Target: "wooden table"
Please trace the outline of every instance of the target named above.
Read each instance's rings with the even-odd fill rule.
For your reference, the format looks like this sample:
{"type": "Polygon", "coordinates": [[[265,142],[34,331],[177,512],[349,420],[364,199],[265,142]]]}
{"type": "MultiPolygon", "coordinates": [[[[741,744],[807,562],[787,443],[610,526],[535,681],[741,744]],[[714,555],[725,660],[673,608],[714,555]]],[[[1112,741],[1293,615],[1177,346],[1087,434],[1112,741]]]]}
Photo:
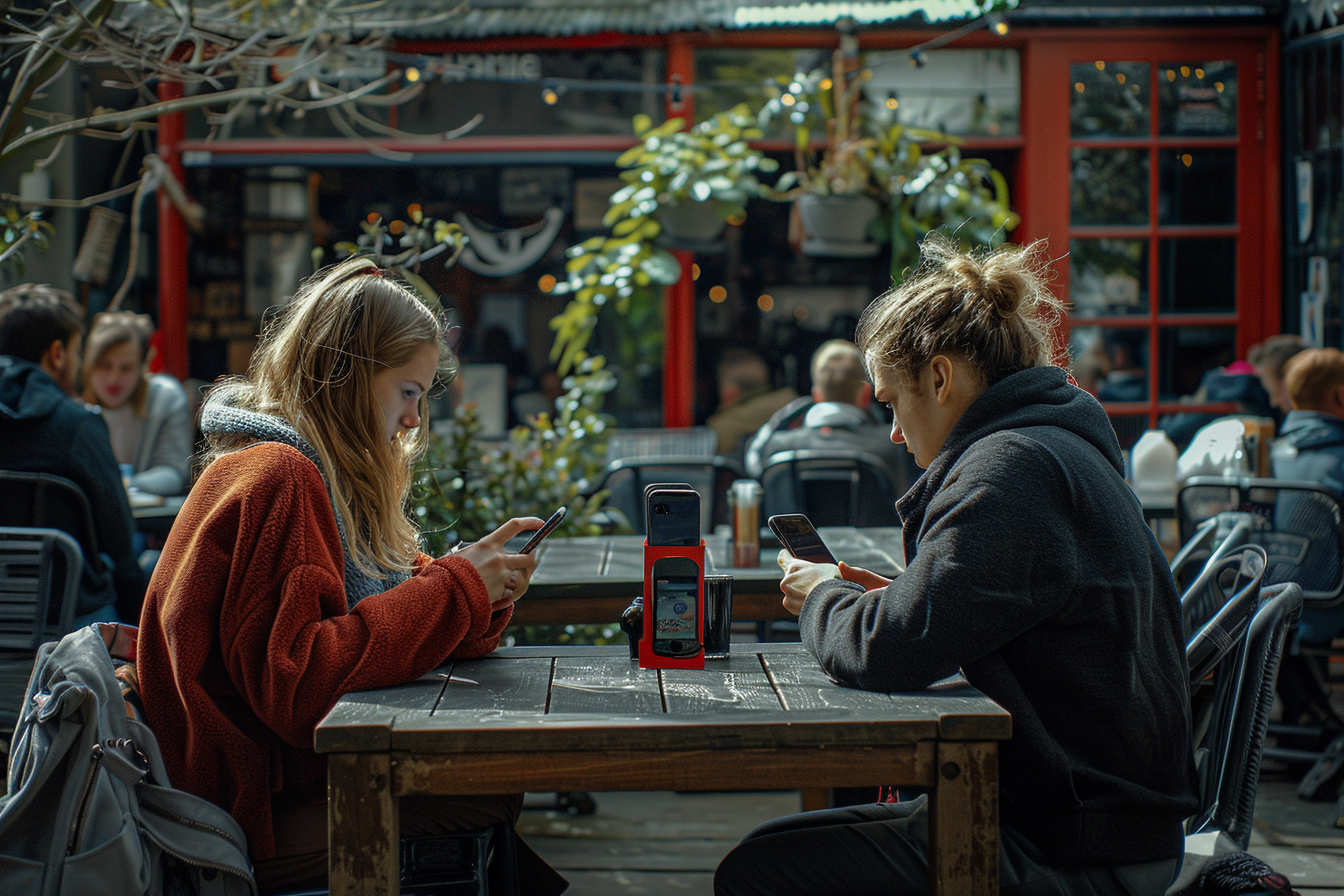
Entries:
{"type": "Polygon", "coordinates": [[[543,647],[502,649],[483,659],[457,662],[408,685],[344,696],[316,729],[316,749],[329,760],[330,885],[333,896],[398,893],[398,800],[411,795],[630,790],[739,790],[894,785],[930,788],[932,895],[998,894],[999,882],[997,743],[1011,734],[1009,714],[958,678],[918,693],[889,695],[842,688],[830,681],[799,643],[736,645],[730,658],[708,660],[704,670],[640,670],[623,647],[543,647]]]}
{"type": "Polygon", "coordinates": [[[140,494],[131,503],[132,514],[137,530],[162,538],[166,538],[178,513],[184,504],[185,496],[172,496],[164,498],[140,494]]]}
{"type": "MultiPolygon", "coordinates": [[[[512,624],[533,624],[616,623],[629,603],[643,592],[643,535],[547,539],[538,550],[539,564],[525,595],[515,606],[512,624]]],[[[731,566],[731,543],[726,535],[706,536],[707,574],[733,574],[733,618],[745,620],[793,619],[782,606],[779,585],[782,573],[777,563],[778,542],[763,541],[759,568],[735,568],[731,566]]],[[[900,528],[822,527],[818,532],[837,558],[892,578],[903,570],[903,550],[900,528]]]]}

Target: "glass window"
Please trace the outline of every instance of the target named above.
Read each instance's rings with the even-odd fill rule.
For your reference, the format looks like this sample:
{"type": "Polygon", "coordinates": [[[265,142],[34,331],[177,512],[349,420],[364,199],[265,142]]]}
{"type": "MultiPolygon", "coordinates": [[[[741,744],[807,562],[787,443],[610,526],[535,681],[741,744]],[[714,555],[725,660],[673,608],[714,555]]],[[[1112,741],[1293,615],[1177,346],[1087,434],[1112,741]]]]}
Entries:
{"type": "MultiPolygon", "coordinates": [[[[697,48],[694,54],[695,90],[695,118],[702,121],[744,102],[754,110],[761,109],[773,95],[767,85],[787,84],[797,71],[807,72],[820,68],[830,69],[832,51],[813,49],[727,49],[697,48]]],[[[793,139],[792,131],[786,116],[777,116],[769,122],[768,137],[793,139]]]]}
{"type": "Polygon", "coordinates": [[[1225,61],[1166,63],[1159,64],[1159,134],[1165,136],[1235,136],[1237,132],[1237,74],[1235,61],[1225,61]]]}
{"type": "Polygon", "coordinates": [[[1168,238],[1159,240],[1160,310],[1166,312],[1232,312],[1236,310],[1236,238],[1215,238],[1168,238]]]}
{"type": "Polygon", "coordinates": [[[1076,147],[1071,150],[1071,222],[1073,226],[1104,225],[1143,225],[1149,222],[1149,155],[1147,149],[1097,149],[1076,147]]]}
{"type": "Polygon", "coordinates": [[[1020,85],[1019,52],[1014,49],[940,49],[924,52],[922,65],[912,66],[909,51],[867,52],[862,62],[869,73],[864,90],[870,113],[877,122],[933,129],[956,135],[1008,136],[1020,134],[1020,85]]]}
{"type": "Polygon", "coordinates": [[[1159,329],[1159,400],[1172,401],[1194,396],[1205,373],[1213,369],[1227,365],[1236,359],[1236,326],[1229,325],[1202,327],[1163,327],[1159,329]]]}
{"type": "Polygon", "coordinates": [[[1164,149],[1159,152],[1159,188],[1160,194],[1159,223],[1177,225],[1205,225],[1234,224],[1236,220],[1236,151],[1232,149],[1188,148],[1164,149]]]}
{"type": "Polygon", "coordinates": [[[1146,401],[1149,397],[1148,377],[1149,331],[1143,327],[1117,327],[1085,326],[1070,328],[1069,340],[1072,374],[1080,386],[1096,395],[1101,401],[1122,402],[1146,401]]]}
{"type": "Polygon", "coordinates": [[[1071,133],[1075,137],[1147,137],[1150,129],[1150,113],[1149,64],[1145,62],[1111,62],[1099,61],[1073,64],[1069,70],[1072,84],[1070,110],[1071,133]]]}
{"type": "Polygon", "coordinates": [[[1148,312],[1148,256],[1146,239],[1073,239],[1070,244],[1069,300],[1073,306],[1072,314],[1083,316],[1144,314],[1148,312]]]}

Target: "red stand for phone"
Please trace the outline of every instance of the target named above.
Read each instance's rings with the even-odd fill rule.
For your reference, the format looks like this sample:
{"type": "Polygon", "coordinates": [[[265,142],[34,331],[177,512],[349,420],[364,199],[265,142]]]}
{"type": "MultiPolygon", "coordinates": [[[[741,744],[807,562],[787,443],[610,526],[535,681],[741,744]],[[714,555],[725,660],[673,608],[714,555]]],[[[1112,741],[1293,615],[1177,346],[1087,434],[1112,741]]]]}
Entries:
{"type": "Polygon", "coordinates": [[[704,641],[704,565],[705,545],[703,538],[698,546],[650,546],[646,540],[644,547],[644,595],[643,636],[639,644],[638,664],[642,668],[668,668],[701,669],[705,668],[704,641]],[[687,558],[694,562],[698,570],[697,607],[697,637],[701,647],[696,655],[685,657],[669,657],[656,654],[652,649],[655,612],[652,590],[652,567],[656,560],[669,557],[687,558]]]}

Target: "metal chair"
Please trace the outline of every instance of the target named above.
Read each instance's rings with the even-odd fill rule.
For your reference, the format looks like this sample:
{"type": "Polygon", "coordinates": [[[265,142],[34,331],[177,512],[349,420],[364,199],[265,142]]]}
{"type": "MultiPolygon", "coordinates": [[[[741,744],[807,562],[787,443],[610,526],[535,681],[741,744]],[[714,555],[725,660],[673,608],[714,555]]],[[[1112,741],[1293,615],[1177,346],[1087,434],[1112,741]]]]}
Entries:
{"type": "Polygon", "coordinates": [[[901,526],[901,521],[894,507],[898,496],[895,485],[884,463],[874,455],[859,451],[827,451],[799,450],[778,452],[765,459],[760,478],[763,489],[762,517],[783,513],[805,513],[815,526],[901,526]]]}
{"type": "Polygon", "coordinates": [[[646,485],[659,482],[685,482],[701,494],[701,533],[711,533],[716,525],[729,523],[726,497],[731,483],[747,476],[742,465],[730,458],[708,454],[658,457],[624,458],[611,461],[593,491],[609,490],[602,507],[620,511],[636,534],[646,534],[644,491],[646,485]]]}
{"type": "Polygon", "coordinates": [[[48,473],[0,470],[0,491],[6,498],[0,505],[0,525],[56,529],[70,535],[80,547],[84,563],[84,573],[90,578],[85,584],[91,593],[102,589],[111,573],[101,556],[92,509],[89,500],[80,486],[69,479],[48,473]]]}
{"type": "Polygon", "coordinates": [[[1243,635],[1251,617],[1259,605],[1266,558],[1265,550],[1257,545],[1244,545],[1209,565],[1181,598],[1183,623],[1187,636],[1186,654],[1193,704],[1198,693],[1211,679],[1211,673],[1243,635]]]}
{"type": "MultiPolygon", "coordinates": [[[[1207,516],[1248,522],[1240,529],[1243,541],[1264,545],[1269,559],[1264,581],[1268,584],[1293,580],[1302,586],[1304,609],[1330,609],[1344,603],[1344,509],[1337,494],[1313,482],[1252,478],[1193,477],[1177,494],[1176,513],[1182,532],[1193,531],[1207,516]]],[[[1285,705],[1284,722],[1269,726],[1276,743],[1266,748],[1264,754],[1279,761],[1313,767],[1302,778],[1298,794],[1313,799],[1329,779],[1320,773],[1331,755],[1344,750],[1344,721],[1330,703],[1329,660],[1338,654],[1327,645],[1293,642],[1281,666],[1277,689],[1285,705]],[[1299,720],[1307,714],[1314,720],[1304,724],[1299,720]]]]}
{"type": "Polygon", "coordinates": [[[1194,745],[1199,776],[1200,810],[1186,821],[1186,836],[1218,829],[1245,850],[1250,837],[1256,792],[1277,671],[1287,641],[1302,607],[1302,589],[1296,583],[1283,583],[1263,588],[1261,606],[1255,611],[1238,642],[1239,649],[1226,651],[1213,672],[1217,677],[1210,699],[1201,705],[1209,720],[1194,745]]]}
{"type": "Polygon", "coordinates": [[[65,533],[52,529],[0,527],[0,727],[5,745],[17,721],[37,651],[41,644],[58,639],[71,629],[78,593],[81,565],[81,552],[74,539],[65,533]]]}

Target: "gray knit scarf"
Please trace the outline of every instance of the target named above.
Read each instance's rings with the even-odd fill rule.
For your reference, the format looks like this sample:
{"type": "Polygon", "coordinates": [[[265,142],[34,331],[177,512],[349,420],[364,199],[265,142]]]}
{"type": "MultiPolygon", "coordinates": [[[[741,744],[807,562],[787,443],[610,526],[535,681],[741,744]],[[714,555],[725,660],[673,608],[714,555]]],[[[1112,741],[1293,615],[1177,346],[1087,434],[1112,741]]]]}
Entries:
{"type": "MultiPolygon", "coordinates": [[[[207,397],[202,409],[200,425],[204,434],[232,434],[250,436],[264,442],[276,442],[294,447],[315,464],[330,492],[330,483],[317,452],[287,420],[279,417],[234,407],[218,396],[207,397]]],[[[332,507],[340,536],[344,560],[344,580],[348,607],[352,608],[362,598],[383,592],[410,577],[404,571],[379,569],[379,576],[372,576],[365,572],[354,562],[349,548],[344,520],[333,503],[332,507]]]]}

